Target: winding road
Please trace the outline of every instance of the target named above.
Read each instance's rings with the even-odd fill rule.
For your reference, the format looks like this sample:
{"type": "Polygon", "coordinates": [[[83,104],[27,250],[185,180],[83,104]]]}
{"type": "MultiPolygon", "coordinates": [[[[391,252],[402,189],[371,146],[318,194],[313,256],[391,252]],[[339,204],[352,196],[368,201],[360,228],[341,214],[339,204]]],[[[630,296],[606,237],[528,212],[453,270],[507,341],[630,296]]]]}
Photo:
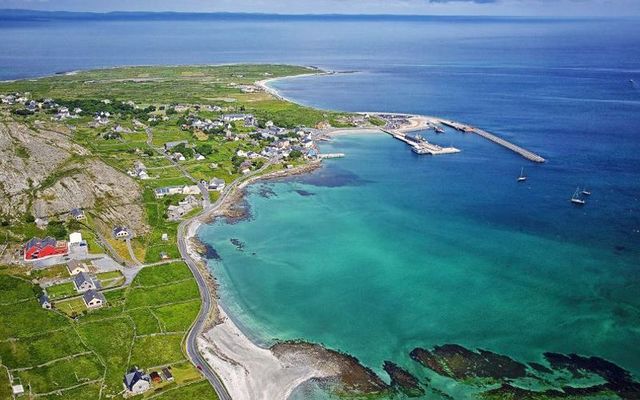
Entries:
{"type": "Polygon", "coordinates": [[[189,358],[201,371],[211,384],[221,400],[232,400],[222,381],[199,351],[197,345],[197,339],[204,329],[205,324],[212,309],[212,292],[196,262],[189,254],[185,233],[194,221],[203,219],[218,209],[241,183],[260,173],[273,164],[273,160],[269,160],[264,166],[248,175],[238,178],[225,188],[216,202],[211,205],[207,188],[200,184],[198,185],[203,195],[203,210],[197,215],[190,219],[183,221],[178,227],[177,235],[178,241],[178,246],[181,256],[192,272],[198,285],[202,302],[201,308],[196,320],[187,334],[185,341],[186,352],[189,358]]]}

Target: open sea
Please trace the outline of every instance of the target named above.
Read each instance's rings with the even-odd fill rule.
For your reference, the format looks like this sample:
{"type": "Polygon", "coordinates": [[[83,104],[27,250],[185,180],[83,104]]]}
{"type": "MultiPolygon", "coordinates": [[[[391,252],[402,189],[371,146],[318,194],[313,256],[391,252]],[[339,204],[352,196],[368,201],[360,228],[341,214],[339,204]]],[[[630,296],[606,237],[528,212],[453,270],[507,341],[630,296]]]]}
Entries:
{"type": "MultiPolygon", "coordinates": [[[[346,152],[346,158],[325,161],[324,167],[309,175],[250,186],[247,200],[252,214],[248,220],[230,225],[222,221],[201,228],[200,237],[218,251],[222,260],[209,262],[221,286],[222,302],[249,335],[265,345],[277,339],[306,339],[353,355],[386,379],[382,364],[389,359],[424,379],[425,371],[407,355],[414,348],[452,343],[494,351],[524,362],[542,362],[546,351],[604,357],[640,377],[640,28],[640,20],[485,18],[313,18],[212,16],[207,18],[0,19],[0,79],[15,79],[72,70],[130,64],[210,64],[240,62],[270,62],[304,64],[351,73],[277,81],[272,86],[297,102],[317,107],[350,111],[393,111],[441,116],[482,127],[545,157],[549,162],[537,166],[482,138],[449,130],[443,134],[425,133],[427,140],[460,148],[462,153],[435,157],[416,155],[404,144],[379,133],[341,136],[322,146],[324,152],[346,152]],[[578,185],[592,191],[584,207],[576,207],[568,201],[578,185]],[[529,179],[524,183],[515,182],[523,166],[529,179]]],[[[473,391],[448,379],[431,376],[433,386],[455,398],[473,398],[473,391]]],[[[307,385],[294,394],[295,398],[321,398],[326,395],[307,385]]]]}

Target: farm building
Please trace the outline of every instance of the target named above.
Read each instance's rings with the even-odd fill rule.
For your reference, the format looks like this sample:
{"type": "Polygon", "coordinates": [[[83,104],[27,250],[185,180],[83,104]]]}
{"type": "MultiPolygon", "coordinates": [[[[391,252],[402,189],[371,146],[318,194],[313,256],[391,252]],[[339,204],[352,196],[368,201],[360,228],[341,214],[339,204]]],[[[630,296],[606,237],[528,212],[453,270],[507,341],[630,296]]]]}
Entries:
{"type": "Polygon", "coordinates": [[[68,255],[68,246],[66,241],[59,241],[52,237],[47,237],[42,239],[34,237],[25,244],[24,249],[24,260],[26,261],[40,259],[51,256],[60,255],[68,255]]]}

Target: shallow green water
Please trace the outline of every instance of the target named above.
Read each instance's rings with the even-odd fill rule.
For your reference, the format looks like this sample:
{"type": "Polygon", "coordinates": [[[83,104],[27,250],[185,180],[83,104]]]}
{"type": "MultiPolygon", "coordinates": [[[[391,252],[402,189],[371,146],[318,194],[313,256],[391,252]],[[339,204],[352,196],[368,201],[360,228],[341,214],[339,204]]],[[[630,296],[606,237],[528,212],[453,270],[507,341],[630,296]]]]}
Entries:
{"type": "MultiPolygon", "coordinates": [[[[579,233],[584,230],[583,212],[570,206],[564,196],[550,200],[549,210],[557,209],[553,216],[529,203],[555,196],[558,189],[550,178],[519,185],[496,170],[510,168],[511,158],[487,165],[474,157],[474,152],[486,150],[487,143],[448,132],[448,140],[465,141],[466,155],[437,158],[416,156],[400,143],[382,135],[339,137],[326,151],[343,150],[348,157],[327,162],[325,167],[309,176],[253,185],[249,192],[250,220],[234,224],[216,223],[201,230],[200,236],[217,250],[223,260],[209,262],[221,284],[222,301],[249,333],[266,344],[273,339],[305,339],[353,354],[387,380],[381,364],[390,359],[422,377],[427,373],[407,356],[413,348],[452,343],[495,351],[523,361],[542,361],[543,351],[572,352],[605,357],[638,374],[640,359],[628,349],[639,343],[637,283],[633,255],[614,252],[607,243],[590,242],[579,233]],[[538,227],[534,221],[549,221],[553,221],[538,227]]],[[[460,397],[468,389],[436,377],[433,383],[460,397]]]]}

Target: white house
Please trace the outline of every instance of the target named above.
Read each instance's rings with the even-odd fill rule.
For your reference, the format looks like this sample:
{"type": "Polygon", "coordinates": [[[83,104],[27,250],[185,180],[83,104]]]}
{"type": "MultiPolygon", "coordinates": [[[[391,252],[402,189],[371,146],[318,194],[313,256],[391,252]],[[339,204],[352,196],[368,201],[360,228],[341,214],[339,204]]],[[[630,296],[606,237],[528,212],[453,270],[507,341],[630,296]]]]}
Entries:
{"type": "Polygon", "coordinates": [[[225,182],[223,179],[217,178],[213,178],[208,184],[208,190],[222,191],[223,190],[225,186],[225,182]]]}
{"type": "Polygon", "coordinates": [[[70,260],[67,264],[67,268],[69,272],[69,274],[73,276],[82,273],[87,273],[89,270],[87,264],[84,263],[77,260],[70,260]]]}
{"type": "Polygon", "coordinates": [[[85,292],[89,290],[96,289],[96,284],[86,272],[81,272],[74,276],[73,280],[76,291],[80,293],[85,292]]]}
{"type": "Polygon", "coordinates": [[[113,234],[115,238],[122,239],[128,238],[130,235],[130,233],[128,229],[124,227],[115,227],[113,230],[113,234]]]}
{"type": "Polygon", "coordinates": [[[96,308],[101,307],[106,303],[106,299],[103,294],[94,290],[89,290],[83,295],[83,299],[85,303],[88,308],[96,308]]]}
{"type": "Polygon", "coordinates": [[[48,297],[46,294],[42,294],[39,298],[39,302],[42,308],[45,309],[49,310],[53,307],[52,306],[48,297]]]}
{"type": "Polygon", "coordinates": [[[14,396],[19,396],[23,394],[24,394],[24,388],[22,384],[14,384],[16,385],[12,385],[12,392],[14,396]]]}
{"type": "Polygon", "coordinates": [[[150,378],[141,371],[135,368],[125,375],[123,383],[126,390],[131,394],[138,394],[142,393],[146,391],[150,388],[150,378]]]}
{"type": "Polygon", "coordinates": [[[77,220],[83,220],[85,217],[84,211],[82,209],[78,208],[75,208],[70,211],[71,216],[77,220]]]}
{"type": "Polygon", "coordinates": [[[166,187],[158,188],[154,190],[156,198],[160,198],[168,195],[181,194],[182,194],[183,188],[182,186],[169,186],[171,187],[166,187]]]}

